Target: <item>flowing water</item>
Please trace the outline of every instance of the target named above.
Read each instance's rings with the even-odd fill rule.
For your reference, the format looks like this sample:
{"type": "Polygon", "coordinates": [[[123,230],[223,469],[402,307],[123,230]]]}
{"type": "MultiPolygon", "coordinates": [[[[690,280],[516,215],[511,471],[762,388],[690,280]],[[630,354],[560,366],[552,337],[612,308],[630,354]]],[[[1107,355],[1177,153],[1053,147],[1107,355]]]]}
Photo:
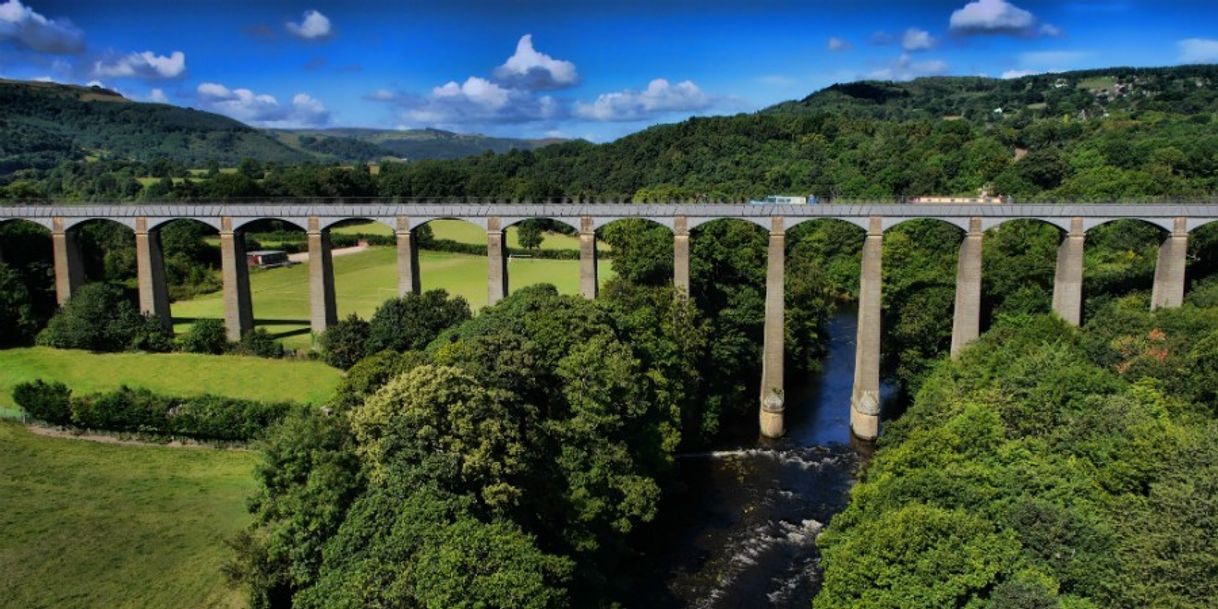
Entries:
{"type": "Polygon", "coordinates": [[[681,476],[689,489],[666,506],[654,545],[645,562],[650,570],[632,596],[631,607],[720,609],[753,608],[807,608],[819,585],[818,555],[814,537],[835,513],[844,508],[855,470],[871,446],[854,441],[849,429],[849,406],[853,376],[856,311],[844,308],[836,313],[828,326],[830,341],[821,373],[800,382],[788,376],[787,435],[779,440],[745,439],[721,450],[681,456],[681,476]]]}

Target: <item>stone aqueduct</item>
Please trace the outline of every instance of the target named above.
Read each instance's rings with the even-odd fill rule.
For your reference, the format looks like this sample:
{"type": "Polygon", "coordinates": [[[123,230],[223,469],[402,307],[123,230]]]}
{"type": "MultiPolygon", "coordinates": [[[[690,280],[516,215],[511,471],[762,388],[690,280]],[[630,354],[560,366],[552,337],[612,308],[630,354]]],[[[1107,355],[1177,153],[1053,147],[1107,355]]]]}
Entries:
{"type": "Polygon", "coordinates": [[[466,220],[487,230],[488,302],[494,304],[509,292],[504,230],[513,224],[530,218],[549,218],[577,229],[580,241],[580,282],[582,295],[593,299],[597,292],[595,230],[613,221],[630,218],[648,219],[672,229],[674,237],[674,284],[680,291],[689,292],[690,230],[711,220],[734,219],[755,223],[769,232],[760,420],[762,433],[773,438],[783,434],[783,344],[785,231],[801,223],[819,219],[841,220],[858,226],[866,232],[862,254],[856,360],[850,423],[855,435],[868,440],[877,436],[879,426],[881,274],[883,231],[908,220],[934,219],[958,226],[964,234],[959,252],[951,352],[955,353],[978,336],[980,323],[982,239],[986,230],[1012,220],[1033,219],[1058,227],[1063,235],[1058,251],[1052,309],[1067,321],[1077,325],[1081,318],[1084,238],[1089,229],[1112,220],[1136,219],[1161,227],[1167,235],[1160,248],[1153,286],[1152,307],[1176,307],[1183,301],[1188,234],[1195,228],[1218,220],[1218,205],[959,205],[864,204],[852,205],[613,204],[443,204],[287,205],[271,203],[231,205],[41,205],[0,207],[0,221],[23,220],[46,226],[52,237],[57,297],[62,304],[83,281],[83,269],[73,229],[86,221],[104,219],[124,224],[135,232],[140,308],[169,322],[169,300],[157,231],[167,221],[190,218],[214,227],[220,234],[225,321],[231,340],[252,329],[254,324],[242,229],[254,221],[277,218],[307,230],[312,329],[319,333],[337,320],[329,228],[348,219],[382,221],[396,231],[399,293],[419,291],[418,250],[412,231],[433,219],[448,218],[466,220]]]}

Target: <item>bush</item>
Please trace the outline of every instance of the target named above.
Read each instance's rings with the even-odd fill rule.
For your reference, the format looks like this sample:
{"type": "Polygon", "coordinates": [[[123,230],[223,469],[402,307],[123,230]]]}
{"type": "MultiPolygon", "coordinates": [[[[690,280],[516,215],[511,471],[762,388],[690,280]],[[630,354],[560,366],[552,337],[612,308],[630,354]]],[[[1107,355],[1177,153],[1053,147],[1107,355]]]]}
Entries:
{"type": "Polygon", "coordinates": [[[254,439],[265,429],[299,407],[287,402],[270,403],[208,395],[181,397],[162,396],[146,389],[122,387],[113,391],[73,397],[65,384],[36,381],[18,384],[14,389],[14,399],[32,418],[59,425],[70,425],[93,430],[151,433],[211,440],[244,441],[254,439]]]}
{"type": "Polygon", "coordinates": [[[349,369],[365,357],[370,328],[370,323],[353,314],[347,318],[337,323],[320,336],[319,343],[324,361],[331,366],[345,370],[349,369]]]}
{"type": "Polygon", "coordinates": [[[15,403],[34,419],[57,425],[71,425],[71,409],[70,402],[71,392],[66,385],[56,382],[46,383],[41,380],[19,383],[13,389],[12,393],[15,403]]]}
{"type": "Polygon", "coordinates": [[[260,328],[245,334],[237,345],[236,352],[242,355],[249,355],[268,358],[282,358],[286,352],[282,344],[276,341],[265,329],[260,328]]]}
{"type": "Polygon", "coordinates": [[[223,320],[217,319],[200,319],[193,324],[189,331],[178,340],[178,350],[191,353],[214,354],[222,354],[230,348],[227,338],[226,328],[223,320]]]}
{"type": "Polygon", "coordinates": [[[38,323],[28,288],[17,271],[0,261],[0,346],[26,344],[34,337],[38,323]]]}
{"type": "Polygon", "coordinates": [[[133,303],[119,287],[103,283],[93,283],[82,286],[53,318],[37,338],[37,344],[59,348],[85,349],[93,351],[112,352],[131,349],[150,350],[168,350],[171,344],[169,332],[157,321],[140,314],[133,303]]]}
{"type": "Polygon", "coordinates": [[[471,318],[470,307],[463,297],[457,296],[450,298],[445,290],[432,290],[419,294],[408,294],[402,297],[388,300],[377,310],[370,321],[369,337],[366,347],[368,353],[390,350],[399,351],[420,350],[433,340],[444,330],[471,318]]]}

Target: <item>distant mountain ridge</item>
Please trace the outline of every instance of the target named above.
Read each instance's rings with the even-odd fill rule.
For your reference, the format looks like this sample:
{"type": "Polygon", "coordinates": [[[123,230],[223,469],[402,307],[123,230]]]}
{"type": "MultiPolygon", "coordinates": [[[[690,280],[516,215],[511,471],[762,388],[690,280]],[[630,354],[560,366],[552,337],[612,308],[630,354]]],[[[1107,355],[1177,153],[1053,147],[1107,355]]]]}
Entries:
{"type": "Polygon", "coordinates": [[[166,104],[133,101],[102,87],[0,79],[0,176],[21,169],[48,169],[65,160],[116,159],[139,161],[167,158],[191,167],[202,167],[213,160],[224,166],[235,166],[245,157],[285,164],[312,162],[368,162],[389,158],[411,160],[435,158],[450,159],[490,152],[500,153],[515,149],[530,150],[563,140],[499,138],[481,135],[465,135],[435,129],[397,130],[343,128],[329,129],[257,129],[223,115],[166,104]]]}

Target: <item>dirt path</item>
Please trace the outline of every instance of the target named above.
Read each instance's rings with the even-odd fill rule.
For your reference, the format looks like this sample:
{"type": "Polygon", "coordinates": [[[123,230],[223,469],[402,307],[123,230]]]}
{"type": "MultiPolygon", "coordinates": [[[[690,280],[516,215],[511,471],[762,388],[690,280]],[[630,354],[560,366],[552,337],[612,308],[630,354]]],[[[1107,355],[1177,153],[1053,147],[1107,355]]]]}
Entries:
{"type": "Polygon", "coordinates": [[[34,434],[46,437],[62,438],[110,444],[125,445],[152,446],[175,448],[190,448],[214,450],[235,450],[244,451],[249,449],[245,446],[237,445],[225,446],[200,442],[186,439],[161,442],[124,438],[115,434],[86,432],[54,427],[50,427],[27,423],[24,427],[34,434]]]}
{"type": "MultiPolygon", "coordinates": [[[[335,257],[358,253],[366,250],[370,247],[367,245],[358,245],[345,248],[331,249],[331,255],[335,257]]],[[[301,252],[297,253],[289,254],[289,260],[296,263],[303,263],[309,260],[309,252],[301,252]]]]}

